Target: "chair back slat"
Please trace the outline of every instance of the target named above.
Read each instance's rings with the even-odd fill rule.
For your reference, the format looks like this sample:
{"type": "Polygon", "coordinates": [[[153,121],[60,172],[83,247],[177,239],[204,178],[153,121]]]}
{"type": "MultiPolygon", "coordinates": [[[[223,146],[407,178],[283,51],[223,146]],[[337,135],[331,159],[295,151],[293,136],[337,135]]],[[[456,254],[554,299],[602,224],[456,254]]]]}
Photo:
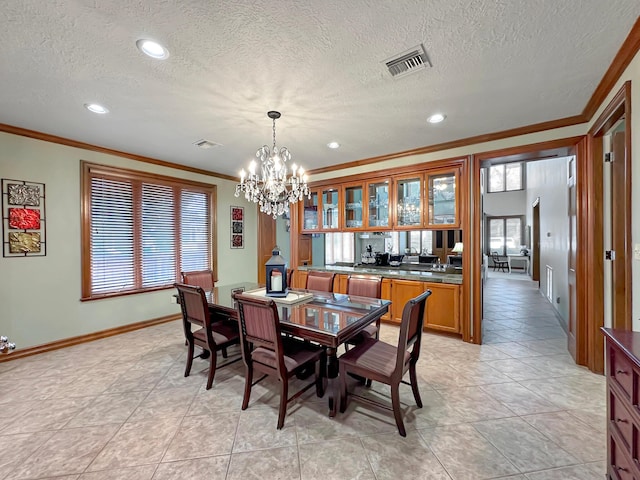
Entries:
{"type": "Polygon", "coordinates": [[[191,324],[195,324],[200,327],[204,327],[208,345],[215,349],[215,343],[211,331],[211,319],[205,292],[201,287],[176,283],[175,286],[178,291],[182,314],[184,331],[187,338],[192,336],[191,324]]]}
{"type": "Polygon", "coordinates": [[[285,371],[279,314],[275,303],[270,299],[262,299],[239,293],[233,295],[236,301],[240,326],[241,350],[246,363],[250,362],[252,348],[256,346],[262,346],[275,352],[280,373],[285,371]]]}
{"type": "Polygon", "coordinates": [[[307,278],[306,289],[311,290],[319,291],[332,292],[335,274],[331,272],[317,271],[309,271],[307,278]]]}
{"type": "Polygon", "coordinates": [[[214,279],[212,270],[203,270],[201,271],[181,272],[182,280],[184,284],[192,285],[201,287],[206,291],[212,290],[214,286],[214,279]]]}
{"type": "Polygon", "coordinates": [[[418,296],[408,301],[404,306],[399,337],[396,362],[396,371],[402,372],[405,361],[405,353],[411,347],[411,356],[413,361],[417,361],[419,356],[426,304],[428,297],[432,294],[431,290],[427,290],[418,296]]]}
{"type": "Polygon", "coordinates": [[[349,275],[347,279],[347,294],[350,295],[361,296],[375,298],[381,298],[381,290],[382,276],[365,275],[349,275]]]}

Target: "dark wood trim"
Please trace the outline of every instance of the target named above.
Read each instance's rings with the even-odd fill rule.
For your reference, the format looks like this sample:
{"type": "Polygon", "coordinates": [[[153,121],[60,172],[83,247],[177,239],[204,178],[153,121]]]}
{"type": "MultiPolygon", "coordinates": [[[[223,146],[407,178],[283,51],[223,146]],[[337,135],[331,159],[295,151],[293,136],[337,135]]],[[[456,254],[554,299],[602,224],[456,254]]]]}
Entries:
{"type": "Polygon", "coordinates": [[[48,343],[22,349],[18,349],[11,353],[4,355],[0,355],[0,363],[9,361],[55,350],[71,346],[89,342],[128,332],[161,324],[180,319],[180,314],[174,314],[134,323],[96,332],[69,338],[63,339],[48,343]]]}
{"type": "Polygon", "coordinates": [[[491,159],[499,158],[501,162],[508,161],[521,161],[562,156],[556,153],[551,154],[552,150],[565,149],[566,155],[570,155],[569,151],[574,148],[576,144],[585,137],[582,135],[531,144],[505,148],[491,151],[487,151],[474,154],[475,158],[482,162],[491,159]]]}
{"type": "MultiPolygon", "coordinates": [[[[471,275],[467,275],[463,280],[463,284],[467,284],[466,278],[472,278],[472,282],[470,296],[473,300],[473,307],[471,313],[471,320],[473,327],[472,342],[478,344],[482,344],[482,330],[483,302],[482,293],[483,289],[482,280],[482,269],[481,234],[482,213],[481,202],[481,177],[480,173],[482,160],[476,155],[472,155],[470,161],[472,188],[473,193],[469,207],[472,214],[472,220],[467,224],[470,226],[462,231],[471,230],[470,236],[471,244],[473,248],[471,258],[471,275]]],[[[463,265],[463,275],[466,268],[463,265]]],[[[487,264],[484,268],[488,268],[487,264]]]]}
{"type": "Polygon", "coordinates": [[[436,152],[513,137],[585,123],[589,120],[581,114],[562,119],[554,120],[531,125],[488,134],[484,134],[457,140],[394,153],[376,157],[349,162],[328,167],[324,167],[307,171],[310,176],[344,169],[367,165],[393,159],[436,152]]]}
{"type": "MultiPolygon", "coordinates": [[[[602,162],[594,159],[602,159],[602,142],[596,142],[590,134],[587,141],[587,155],[577,166],[578,219],[583,219],[584,223],[577,228],[580,235],[577,243],[578,249],[578,265],[580,269],[578,277],[584,279],[584,288],[578,288],[578,321],[586,327],[586,366],[592,371],[602,373],[604,369],[604,341],[599,329],[603,325],[604,311],[604,247],[602,235],[603,229],[603,173],[602,162]]],[[[577,352],[581,347],[577,340],[577,352]]]]}
{"type": "MultiPolygon", "coordinates": [[[[471,160],[469,156],[464,159],[460,168],[458,180],[460,186],[457,201],[457,208],[458,226],[462,232],[462,242],[470,252],[471,240],[471,229],[466,227],[470,224],[470,211],[469,207],[471,178],[470,180],[469,167],[471,160]]],[[[463,255],[462,261],[463,263],[462,277],[463,276],[460,292],[460,331],[463,341],[477,343],[475,336],[472,332],[471,321],[471,284],[472,276],[470,275],[471,269],[471,264],[473,255],[463,255]]]]}
{"type": "Polygon", "coordinates": [[[0,124],[0,132],[3,132],[67,146],[116,156],[132,160],[199,174],[239,182],[239,177],[237,177],[197,168],[178,164],[166,161],[129,153],[86,143],[53,135],[4,124],[0,124]]]}
{"type": "Polygon", "coordinates": [[[576,146],[576,186],[576,234],[577,238],[576,245],[576,311],[575,340],[575,360],[577,364],[589,366],[589,344],[590,328],[589,321],[591,317],[593,287],[590,283],[589,275],[596,275],[592,268],[589,233],[593,231],[593,221],[591,217],[589,195],[593,194],[588,181],[589,170],[588,166],[589,152],[589,139],[586,135],[576,146]]]}
{"type": "Polygon", "coordinates": [[[636,21],[622,45],[596,89],[585,107],[583,111],[583,116],[588,119],[592,118],[601,104],[605,101],[606,97],[636,55],[640,49],[640,16],[636,21]]]}
{"type": "MultiPolygon", "coordinates": [[[[616,122],[627,112],[630,114],[631,104],[631,81],[627,81],[623,85],[593,124],[588,133],[593,136],[602,135],[607,131],[611,129],[616,122]]],[[[629,117],[626,121],[630,121],[629,117]]]]}

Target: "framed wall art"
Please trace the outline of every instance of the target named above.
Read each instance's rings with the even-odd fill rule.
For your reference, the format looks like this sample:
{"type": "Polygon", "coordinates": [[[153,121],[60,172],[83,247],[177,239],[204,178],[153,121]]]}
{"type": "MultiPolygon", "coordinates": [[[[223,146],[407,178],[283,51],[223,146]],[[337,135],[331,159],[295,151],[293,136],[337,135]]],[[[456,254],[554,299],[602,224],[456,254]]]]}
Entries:
{"type": "Polygon", "coordinates": [[[46,255],[46,221],[45,198],[45,184],[20,180],[2,179],[3,257],[15,257],[42,256],[46,255]]]}
{"type": "Polygon", "coordinates": [[[244,248],[244,208],[237,206],[231,206],[231,249],[237,249],[244,248]]]}

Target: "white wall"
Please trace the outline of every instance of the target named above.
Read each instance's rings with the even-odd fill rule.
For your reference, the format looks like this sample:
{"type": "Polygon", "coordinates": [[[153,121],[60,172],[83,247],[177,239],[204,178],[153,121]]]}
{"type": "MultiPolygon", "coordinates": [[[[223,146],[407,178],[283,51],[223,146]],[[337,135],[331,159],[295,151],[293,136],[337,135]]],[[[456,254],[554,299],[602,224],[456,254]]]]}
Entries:
{"type": "Polygon", "coordinates": [[[173,290],[131,295],[114,298],[81,302],[80,185],[80,160],[183,178],[217,185],[217,252],[219,284],[235,283],[244,280],[255,281],[257,277],[256,253],[257,249],[257,209],[240,198],[233,197],[235,184],[230,181],[136,161],[114,156],[56,144],[0,132],[0,177],[4,178],[44,183],[46,192],[47,245],[46,256],[22,258],[0,258],[0,334],[9,336],[19,348],[23,348],[177,313],[178,307],[170,302],[173,290]],[[245,205],[245,249],[230,250],[230,205],[245,205]]]}
{"type": "Polygon", "coordinates": [[[564,322],[566,329],[569,314],[568,279],[568,261],[569,231],[567,174],[568,158],[554,158],[556,159],[541,160],[527,163],[527,187],[526,194],[527,216],[526,225],[532,225],[532,205],[536,199],[540,198],[540,253],[539,257],[540,271],[540,291],[546,297],[547,288],[546,267],[550,266],[553,270],[552,293],[552,305],[558,312],[564,322]]]}

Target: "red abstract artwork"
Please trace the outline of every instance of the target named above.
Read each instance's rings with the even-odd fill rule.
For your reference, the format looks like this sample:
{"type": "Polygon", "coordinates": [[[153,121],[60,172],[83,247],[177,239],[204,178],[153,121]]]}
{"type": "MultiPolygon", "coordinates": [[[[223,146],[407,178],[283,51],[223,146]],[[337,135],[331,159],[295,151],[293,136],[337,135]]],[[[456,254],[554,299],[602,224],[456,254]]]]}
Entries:
{"type": "Polygon", "coordinates": [[[33,230],[40,229],[40,212],[39,210],[24,208],[9,208],[9,228],[16,229],[29,229],[33,230]]]}
{"type": "Polygon", "coordinates": [[[232,207],[232,220],[237,221],[242,221],[243,219],[243,208],[239,207],[232,207]]]}

